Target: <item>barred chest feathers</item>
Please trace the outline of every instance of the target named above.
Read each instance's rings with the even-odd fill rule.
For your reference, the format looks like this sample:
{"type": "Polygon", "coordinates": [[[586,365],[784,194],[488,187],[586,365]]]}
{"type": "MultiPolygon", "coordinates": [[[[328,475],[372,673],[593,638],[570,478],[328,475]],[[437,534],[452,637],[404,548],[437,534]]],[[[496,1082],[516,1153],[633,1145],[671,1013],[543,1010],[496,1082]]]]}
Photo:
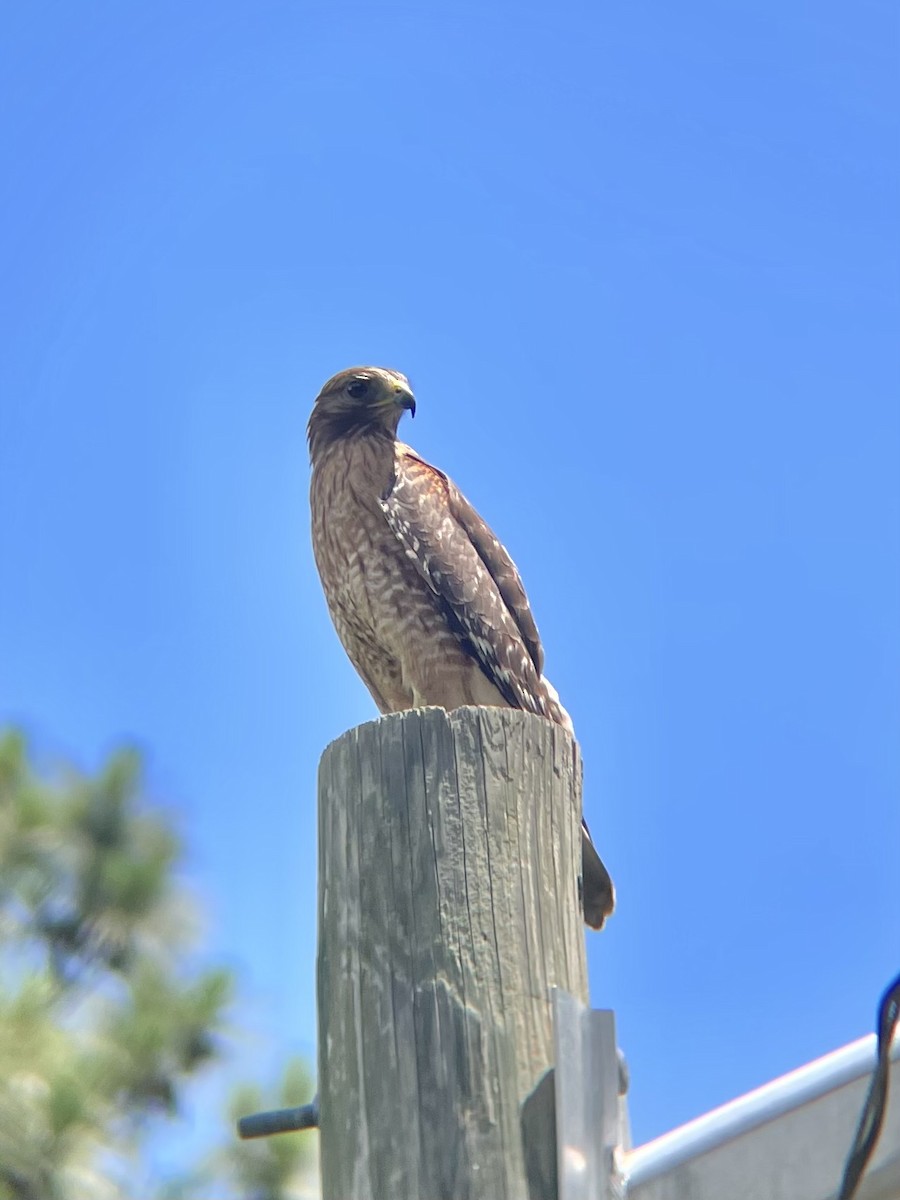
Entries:
{"type": "Polygon", "coordinates": [[[448,621],[443,603],[423,578],[413,559],[390,526],[380,500],[391,491],[395,476],[395,456],[405,451],[403,444],[361,437],[343,439],[328,447],[314,466],[311,489],[313,548],[329,611],[342,645],[383,713],[435,702],[449,708],[465,704],[504,705],[508,702],[464,646],[448,621]]]}

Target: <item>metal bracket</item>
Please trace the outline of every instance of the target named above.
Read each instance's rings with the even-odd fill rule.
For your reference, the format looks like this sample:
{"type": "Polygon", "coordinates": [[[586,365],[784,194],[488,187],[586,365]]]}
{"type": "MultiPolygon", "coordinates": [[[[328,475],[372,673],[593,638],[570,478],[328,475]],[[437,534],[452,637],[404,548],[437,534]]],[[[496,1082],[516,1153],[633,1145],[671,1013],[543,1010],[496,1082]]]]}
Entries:
{"type": "Polygon", "coordinates": [[[319,1105],[317,1096],[308,1104],[297,1107],[266,1111],[241,1118],[237,1125],[239,1136],[243,1139],[248,1139],[319,1127],[319,1105]]]}
{"type": "Polygon", "coordinates": [[[555,1047],[555,1095],[559,1200],[617,1200],[624,1195],[624,1181],[617,1162],[618,1150],[628,1134],[623,1130],[619,1098],[627,1088],[627,1069],[616,1045],[614,1013],[607,1010],[591,1010],[561,989],[552,989],[555,1047]]]}

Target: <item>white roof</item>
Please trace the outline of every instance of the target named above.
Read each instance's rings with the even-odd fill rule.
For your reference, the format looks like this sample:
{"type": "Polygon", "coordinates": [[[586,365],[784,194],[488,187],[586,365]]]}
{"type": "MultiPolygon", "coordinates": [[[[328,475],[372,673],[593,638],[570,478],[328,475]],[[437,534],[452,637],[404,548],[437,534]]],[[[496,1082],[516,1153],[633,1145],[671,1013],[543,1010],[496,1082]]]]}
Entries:
{"type": "MultiPolygon", "coordinates": [[[[875,1062],[876,1038],[871,1034],[775,1080],[624,1155],[620,1168],[627,1177],[629,1200],[827,1200],[836,1195],[875,1062]]],[[[858,1194],[859,1200],[900,1200],[900,1041],[897,1037],[892,1048],[891,1089],[894,1097],[889,1102],[880,1140],[858,1194]]]]}

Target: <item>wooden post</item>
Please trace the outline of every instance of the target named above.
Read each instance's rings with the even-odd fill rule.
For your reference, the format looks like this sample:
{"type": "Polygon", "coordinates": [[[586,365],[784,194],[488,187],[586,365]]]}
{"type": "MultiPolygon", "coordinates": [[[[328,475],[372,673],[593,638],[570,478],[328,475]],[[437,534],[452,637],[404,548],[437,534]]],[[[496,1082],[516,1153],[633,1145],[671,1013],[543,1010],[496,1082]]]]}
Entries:
{"type": "Polygon", "coordinates": [[[464,708],[450,712],[432,707],[391,715],[349,731],[326,748],[319,774],[318,1062],[323,1200],[556,1200],[556,1174],[551,987],[556,985],[587,1002],[585,947],[578,884],[581,867],[581,764],[577,746],[563,729],[539,717],[508,709],[464,708]]]}

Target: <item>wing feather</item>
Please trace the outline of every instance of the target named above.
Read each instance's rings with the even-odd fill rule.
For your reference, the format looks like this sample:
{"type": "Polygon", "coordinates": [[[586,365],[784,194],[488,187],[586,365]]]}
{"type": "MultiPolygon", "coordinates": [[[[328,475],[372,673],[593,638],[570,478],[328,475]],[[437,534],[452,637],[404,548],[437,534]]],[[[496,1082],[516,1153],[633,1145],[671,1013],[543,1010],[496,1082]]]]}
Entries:
{"type": "Polygon", "coordinates": [[[447,478],[449,503],[454,516],[466,532],[494,581],[518,628],[538,675],[543,671],[544,657],[539,635],[521,578],[508,552],[470,503],[454,484],[447,478]]]}
{"type": "Polygon", "coordinates": [[[445,606],[448,618],[463,642],[511,704],[547,717],[547,695],[541,676],[543,656],[538,633],[520,577],[510,557],[495,535],[446,475],[398,443],[393,484],[380,503],[389,525],[427,584],[445,606]]]}

